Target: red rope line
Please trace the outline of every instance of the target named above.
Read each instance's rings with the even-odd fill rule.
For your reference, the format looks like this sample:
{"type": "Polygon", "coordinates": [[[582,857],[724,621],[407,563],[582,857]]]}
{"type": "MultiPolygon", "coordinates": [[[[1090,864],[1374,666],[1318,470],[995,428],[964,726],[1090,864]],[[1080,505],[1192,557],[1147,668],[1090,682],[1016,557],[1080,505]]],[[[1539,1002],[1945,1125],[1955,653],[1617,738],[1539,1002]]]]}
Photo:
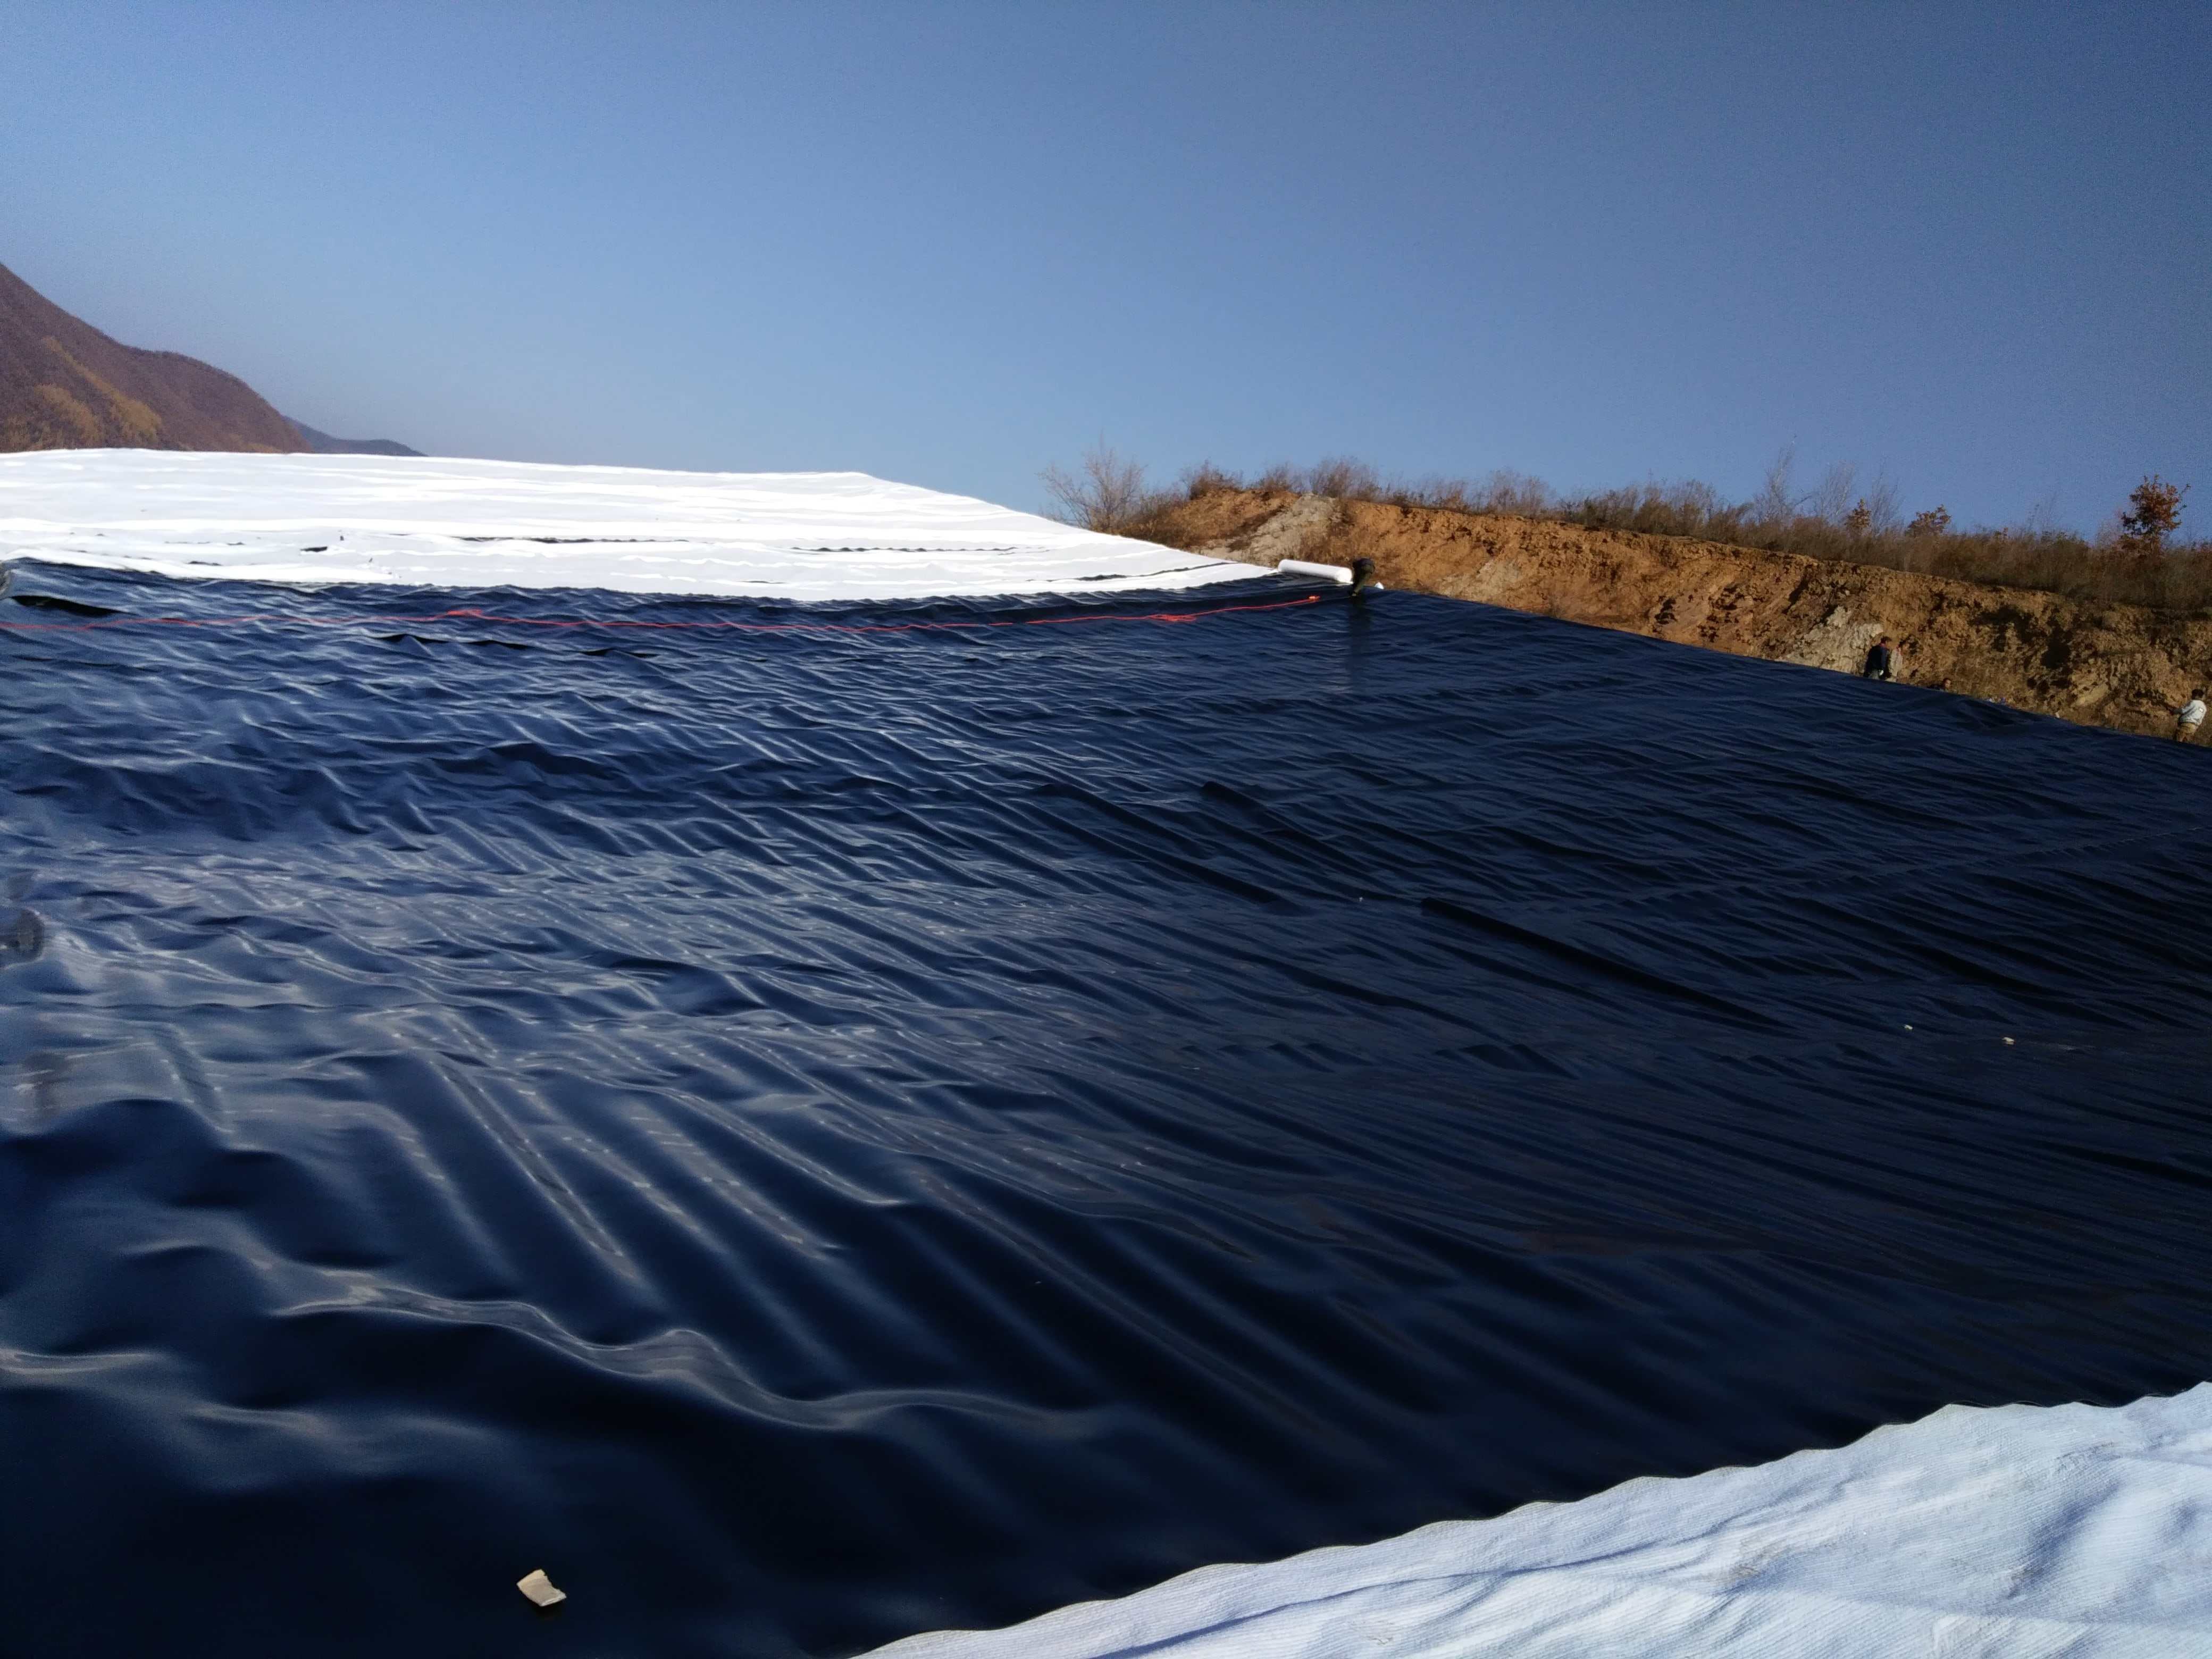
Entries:
{"type": "Polygon", "coordinates": [[[716,629],[757,633],[870,634],[975,630],[1097,623],[1139,623],[1186,624],[1233,613],[1279,611],[1317,604],[1321,596],[1310,594],[1284,601],[1218,606],[1182,612],[1074,614],[1059,617],[981,621],[945,621],[868,624],[817,623],[757,623],[727,620],[665,621],[621,618],[556,618],[503,616],[465,607],[421,616],[380,615],[353,617],[313,617],[261,614],[208,618],[171,617],[119,617],[72,623],[0,622],[0,631],[88,631],[140,625],[204,628],[252,626],[405,626],[466,621],[507,626],[557,629],[716,629]]]}

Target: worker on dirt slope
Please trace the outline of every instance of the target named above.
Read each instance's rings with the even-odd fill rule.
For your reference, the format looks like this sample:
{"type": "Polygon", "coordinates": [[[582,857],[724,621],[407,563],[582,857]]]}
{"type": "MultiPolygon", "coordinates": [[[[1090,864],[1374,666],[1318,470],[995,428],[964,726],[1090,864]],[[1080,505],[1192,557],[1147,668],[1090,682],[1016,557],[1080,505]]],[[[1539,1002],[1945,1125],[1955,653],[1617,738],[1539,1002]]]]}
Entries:
{"type": "Polygon", "coordinates": [[[2190,699],[2178,712],[2174,737],[2179,741],[2190,741],[2204,721],[2207,711],[2206,690],[2200,687],[2192,690],[2190,699]]]}
{"type": "Polygon", "coordinates": [[[1885,681],[1895,680],[1897,672],[1897,655],[1888,635],[1882,634],[1869,648],[1860,672],[1863,677],[1885,681]]]}

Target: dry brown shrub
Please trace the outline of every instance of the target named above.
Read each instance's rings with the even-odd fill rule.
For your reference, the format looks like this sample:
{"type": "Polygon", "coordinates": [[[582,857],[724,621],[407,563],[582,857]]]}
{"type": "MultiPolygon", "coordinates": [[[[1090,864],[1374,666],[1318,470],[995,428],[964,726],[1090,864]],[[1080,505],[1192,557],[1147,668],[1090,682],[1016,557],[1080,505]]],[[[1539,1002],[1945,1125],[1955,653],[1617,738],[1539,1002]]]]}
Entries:
{"type": "Polygon", "coordinates": [[[2182,500],[2189,487],[2166,483],[2156,473],[2145,477],[2129,497],[2129,508],[2119,520],[2121,544],[2131,550],[2157,552],[2164,547],[2166,538],[2179,531],[2182,500]]]}
{"type": "Polygon", "coordinates": [[[1184,471],[1181,480],[1187,501],[1196,501],[1206,495],[1243,489],[1244,484],[1240,477],[1218,467],[1209,461],[1201,463],[1184,471]]]}

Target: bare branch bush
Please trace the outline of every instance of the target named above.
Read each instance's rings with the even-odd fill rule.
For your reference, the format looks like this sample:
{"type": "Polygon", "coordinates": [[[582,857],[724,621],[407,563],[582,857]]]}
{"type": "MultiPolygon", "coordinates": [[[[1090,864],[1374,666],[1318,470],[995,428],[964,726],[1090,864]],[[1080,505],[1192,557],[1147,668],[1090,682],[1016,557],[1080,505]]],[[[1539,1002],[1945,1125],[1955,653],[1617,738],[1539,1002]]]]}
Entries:
{"type": "Polygon", "coordinates": [[[1497,469],[1489,473],[1476,488],[1474,495],[1477,511],[1526,517],[1543,517],[1553,508],[1553,495],[1549,486],[1540,478],[1510,469],[1497,469]]]}
{"type": "Polygon", "coordinates": [[[1879,537],[1893,537],[1898,534],[1904,521],[1899,502],[1899,487],[1884,473],[1878,472],[1863,501],[1869,510],[1869,533],[1879,537]]]}
{"type": "Polygon", "coordinates": [[[1371,467],[1349,457],[1328,458],[1308,471],[1303,481],[1304,492],[1338,499],[1376,499],[1383,494],[1380,480],[1371,467]]]}
{"type": "Polygon", "coordinates": [[[1040,476],[1049,497],[1048,516],[1104,534],[1126,534],[1130,527],[1162,509],[1172,499],[1164,493],[1147,491],[1144,465],[1125,458],[1102,440],[1085,454],[1079,470],[1072,475],[1055,464],[1046,467],[1040,476]]]}
{"type": "Polygon", "coordinates": [[[1849,516],[1856,491],[1857,469],[1855,463],[1841,462],[1830,465],[1807,502],[1810,516],[1826,524],[1840,526],[1849,516]]]}
{"type": "Polygon", "coordinates": [[[1727,504],[1713,488],[1697,480],[1670,483],[1656,480],[1583,496],[1564,517],[1589,527],[1620,529],[1646,533],[1683,536],[1711,540],[1739,541],[1748,538],[1751,506],[1727,504]]]}
{"type": "Polygon", "coordinates": [[[1747,505],[1750,520],[1762,526],[1785,526],[1798,516],[1802,502],[1793,483],[1796,447],[1792,443],[1783,446],[1767,469],[1759,490],[1747,505]]]}

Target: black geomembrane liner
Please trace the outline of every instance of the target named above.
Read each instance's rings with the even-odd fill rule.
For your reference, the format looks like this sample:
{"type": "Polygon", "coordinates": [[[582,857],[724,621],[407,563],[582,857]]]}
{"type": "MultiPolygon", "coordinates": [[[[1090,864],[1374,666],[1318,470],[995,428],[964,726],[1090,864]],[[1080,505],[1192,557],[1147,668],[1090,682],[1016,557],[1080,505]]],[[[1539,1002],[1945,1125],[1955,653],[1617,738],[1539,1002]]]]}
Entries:
{"type": "Polygon", "coordinates": [[[0,1651],[11,1655],[840,1656],[928,1627],[998,1624],[1171,1575],[1838,1443],[1950,1403],[2121,1401],[2212,1377],[2210,755],[1980,704],[1401,593],[1146,624],[854,632],[531,626],[533,620],[894,625],[1207,611],[1311,593],[1268,581],[1191,596],[796,608],[574,593],[307,592],[24,566],[0,620],[103,625],[0,632],[0,1651]],[[537,1618],[514,1583],[541,1567],[571,1600],[537,1618]],[[252,628],[106,626],[254,613],[252,628]]]}

